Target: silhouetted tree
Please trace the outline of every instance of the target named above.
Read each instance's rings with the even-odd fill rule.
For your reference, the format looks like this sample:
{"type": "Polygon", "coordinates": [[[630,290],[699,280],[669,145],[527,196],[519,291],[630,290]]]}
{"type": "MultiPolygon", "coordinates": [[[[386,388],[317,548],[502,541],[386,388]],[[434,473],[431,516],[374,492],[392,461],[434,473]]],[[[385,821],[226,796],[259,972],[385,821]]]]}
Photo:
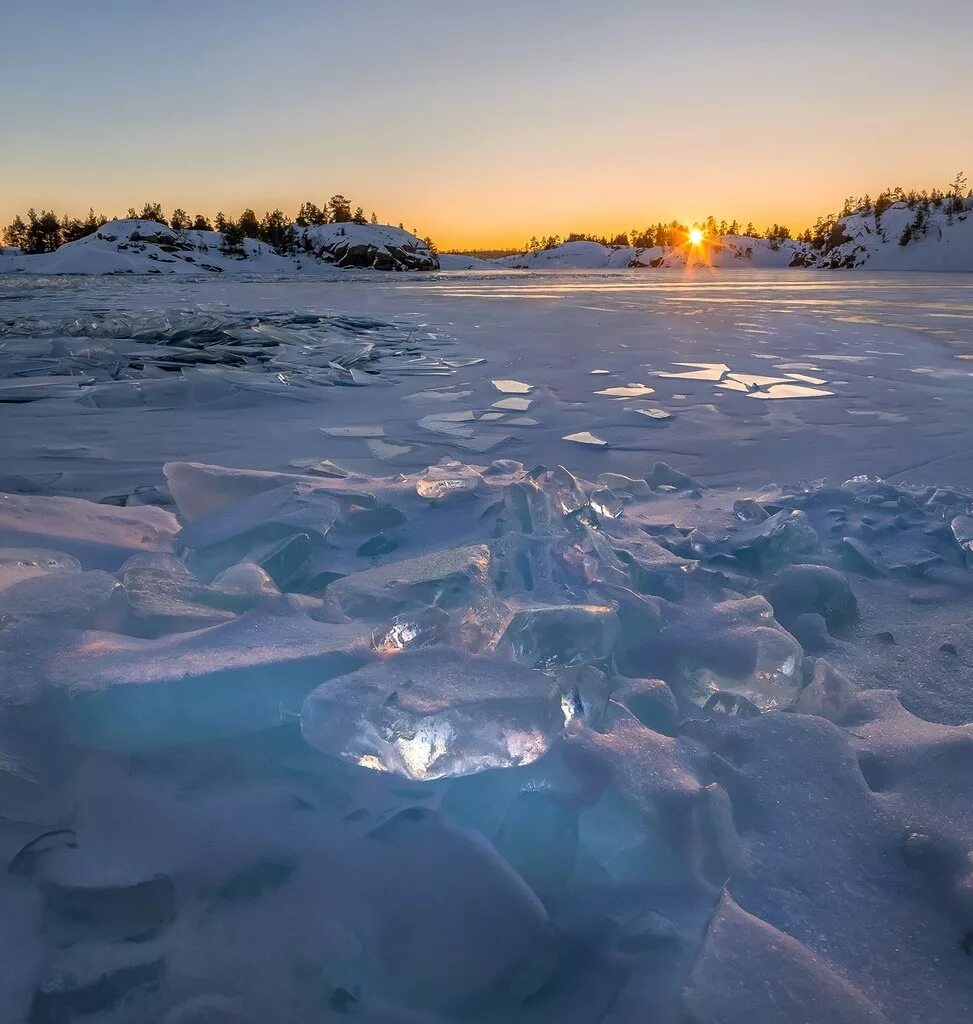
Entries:
{"type": "Polygon", "coordinates": [[[368,222],[362,207],[358,206],[351,218],[354,223],[361,225],[363,225],[368,222]]]}
{"type": "Polygon", "coordinates": [[[302,203],[296,218],[296,223],[301,227],[315,226],[327,223],[328,219],[327,213],[311,201],[302,203]]]}
{"type": "Polygon", "coordinates": [[[146,202],[143,206],[142,210],[138,215],[138,219],[154,221],[164,225],[168,225],[161,205],[162,204],[146,202]]]}
{"type": "Polygon", "coordinates": [[[331,217],[331,221],[335,223],[343,223],[351,221],[352,217],[350,201],[342,195],[336,194],[330,200],[329,205],[331,217]]]}
{"type": "Polygon", "coordinates": [[[255,238],[259,237],[260,224],[253,210],[247,207],[241,215],[237,223],[246,238],[255,238]]]}
{"type": "Polygon", "coordinates": [[[293,232],[284,213],[276,208],[273,212],[265,213],[258,230],[257,237],[273,247],[280,252],[286,251],[291,247],[293,239],[293,232]]]}
{"type": "Polygon", "coordinates": [[[4,229],[4,239],[7,244],[20,249],[25,250],[27,245],[27,225],[19,214],[17,214],[11,224],[4,229]]]}
{"type": "Polygon", "coordinates": [[[244,240],[247,236],[240,222],[226,221],[222,232],[223,236],[221,247],[221,251],[228,255],[234,256],[243,254],[244,250],[244,240]]]}
{"type": "Polygon", "coordinates": [[[192,229],[199,231],[209,231],[213,230],[213,226],[209,220],[202,214],[196,214],[193,221],[192,229]]]}

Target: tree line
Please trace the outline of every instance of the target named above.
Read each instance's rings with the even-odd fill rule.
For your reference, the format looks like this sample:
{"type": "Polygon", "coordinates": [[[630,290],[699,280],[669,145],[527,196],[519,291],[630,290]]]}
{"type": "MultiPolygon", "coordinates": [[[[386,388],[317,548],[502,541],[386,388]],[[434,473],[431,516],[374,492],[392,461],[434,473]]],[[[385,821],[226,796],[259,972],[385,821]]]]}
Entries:
{"type": "Polygon", "coordinates": [[[534,253],[550,249],[568,242],[589,241],[608,246],[647,248],[658,246],[677,246],[685,243],[691,227],[698,228],[708,237],[735,235],[768,240],[772,249],[777,249],[783,241],[791,239],[809,244],[814,248],[827,250],[845,239],[841,220],[855,214],[874,217],[878,232],[884,236],[881,219],[886,210],[898,203],[904,203],[916,213],[899,238],[900,244],[905,245],[925,231],[932,209],[945,210],[948,225],[957,216],[973,208],[973,192],[968,190],[966,177],[961,171],[945,190],[936,188],[926,191],[904,191],[901,187],[887,188],[873,200],[868,196],[846,198],[840,213],[832,213],[818,218],[815,224],[801,233],[793,234],[787,226],[775,223],[759,231],[752,222],[742,225],[737,220],[717,222],[713,215],[696,224],[688,225],[675,220],[667,223],[659,222],[641,229],[635,228],[612,235],[572,232],[565,235],[532,236],[525,246],[525,252],[534,253]]]}
{"type": "Polygon", "coordinates": [[[532,236],[525,246],[525,252],[541,252],[569,242],[584,241],[594,242],[610,247],[620,247],[651,248],[657,246],[677,246],[685,243],[692,226],[698,228],[708,236],[743,235],[755,238],[766,238],[773,244],[792,237],[790,230],[786,226],[775,224],[759,233],[752,222],[743,227],[737,220],[717,222],[712,215],[697,224],[687,225],[676,220],[652,224],[640,229],[635,228],[612,235],[572,232],[565,235],[532,236]]]}
{"type": "MultiPolygon", "coordinates": [[[[126,219],[139,219],[157,222],[176,231],[217,231],[223,235],[223,247],[230,252],[239,250],[245,238],[257,238],[281,252],[296,248],[297,237],[292,225],[303,227],[333,223],[378,224],[374,211],[368,219],[360,205],[353,209],[351,201],[338,193],[320,206],[310,201],[302,203],[296,217],[292,218],[279,209],[267,212],[260,218],[248,207],[236,220],[219,211],[212,220],[200,213],[191,216],[183,209],[177,208],[167,217],[160,203],[146,202],[140,211],[131,206],[126,213],[126,219]]],[[[24,218],[19,213],[3,232],[4,242],[29,254],[52,252],[62,245],[94,233],[107,221],[117,219],[103,214],[97,215],[92,207],[84,220],[49,210],[37,211],[31,207],[24,218]]]]}
{"type": "Polygon", "coordinates": [[[916,190],[905,191],[899,186],[884,189],[873,201],[868,194],[861,197],[847,197],[839,214],[832,213],[818,219],[813,228],[809,228],[800,238],[816,249],[826,252],[848,240],[844,230],[843,219],[855,215],[874,218],[875,232],[885,238],[886,234],[882,219],[885,212],[895,204],[905,204],[915,215],[901,232],[897,241],[904,247],[925,233],[932,210],[945,211],[946,224],[951,225],[957,217],[963,216],[973,208],[973,192],[968,187],[967,177],[960,171],[946,189],[916,190]]]}

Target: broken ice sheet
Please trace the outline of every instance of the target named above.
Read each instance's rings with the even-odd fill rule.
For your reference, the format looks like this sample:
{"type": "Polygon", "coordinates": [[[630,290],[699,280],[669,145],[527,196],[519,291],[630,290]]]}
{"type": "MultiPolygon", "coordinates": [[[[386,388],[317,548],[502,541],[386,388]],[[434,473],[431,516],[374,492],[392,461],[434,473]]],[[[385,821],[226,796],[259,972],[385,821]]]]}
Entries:
{"type": "Polygon", "coordinates": [[[507,423],[510,426],[524,426],[528,427],[538,425],[539,421],[532,417],[528,416],[523,416],[521,417],[515,417],[508,420],[507,423]]]}
{"type": "Polygon", "coordinates": [[[356,625],[334,625],[296,617],[279,617],[248,614],[229,622],[193,632],[154,639],[140,639],[103,632],[62,633],[38,669],[56,696],[57,714],[74,742],[90,748],[132,752],[259,731],[275,727],[297,712],[305,696],[315,686],[337,674],[350,671],[362,663],[370,646],[370,636],[356,625]]]}
{"type": "Polygon", "coordinates": [[[349,471],[327,459],[306,458],[292,460],[288,465],[292,468],[298,469],[306,474],[338,479],[346,478],[350,475],[349,471]]]}
{"type": "Polygon", "coordinates": [[[431,432],[460,437],[473,437],[472,427],[462,425],[476,421],[472,410],[465,410],[456,412],[431,414],[421,418],[417,423],[420,427],[431,432]]]}
{"type": "Polygon", "coordinates": [[[335,437],[366,438],[379,438],[385,436],[384,428],[380,426],[336,426],[332,427],[324,427],[320,429],[330,436],[335,437]]]}
{"type": "Polygon", "coordinates": [[[516,663],[474,658],[443,650],[402,652],[321,686],[307,697],[301,715],[302,734],[312,747],[367,768],[396,774],[416,782],[469,775],[490,769],[528,765],[543,755],[564,726],[560,696],[553,679],[516,663]]]}
{"type": "Polygon", "coordinates": [[[635,383],[624,386],[612,387],[593,392],[597,395],[623,399],[626,398],[637,398],[646,396],[654,393],[655,389],[642,384],[635,383]]]}
{"type": "Polygon", "coordinates": [[[638,414],[655,421],[664,421],[672,418],[672,414],[662,408],[654,407],[630,406],[625,406],[626,411],[630,411],[638,414]]]}
{"type": "Polygon", "coordinates": [[[759,399],[776,399],[811,398],[831,396],[834,392],[822,389],[796,384],[775,384],[768,387],[765,391],[757,390],[749,392],[748,397],[759,399]]]}
{"type": "Polygon", "coordinates": [[[606,369],[594,369],[589,371],[590,375],[606,375],[610,373],[610,371],[606,369]]]}
{"type": "Polygon", "coordinates": [[[520,381],[508,379],[494,379],[492,382],[493,386],[500,392],[510,394],[526,394],[531,392],[534,386],[520,381]]]}
{"type": "Polygon", "coordinates": [[[583,431],[564,436],[562,439],[567,441],[594,446],[605,446],[607,442],[593,434],[587,431],[583,431]]]}
{"type": "Polygon", "coordinates": [[[725,374],[729,373],[731,368],[725,364],[682,362],[678,362],[673,365],[692,367],[693,369],[683,372],[655,371],[655,376],[672,379],[687,379],[707,381],[720,381],[725,374]]]}
{"type": "Polygon", "coordinates": [[[491,432],[483,432],[468,438],[453,438],[453,445],[475,453],[483,453],[489,451],[510,439],[511,435],[505,433],[491,432]]]}
{"type": "Polygon", "coordinates": [[[412,446],[408,445],[398,444],[377,439],[366,439],[366,446],[370,452],[378,458],[385,460],[389,460],[408,453],[412,450],[412,446]]]}
{"type": "Polygon", "coordinates": [[[526,412],[532,403],[532,400],[520,398],[507,398],[493,403],[493,408],[506,410],[526,412]]]}

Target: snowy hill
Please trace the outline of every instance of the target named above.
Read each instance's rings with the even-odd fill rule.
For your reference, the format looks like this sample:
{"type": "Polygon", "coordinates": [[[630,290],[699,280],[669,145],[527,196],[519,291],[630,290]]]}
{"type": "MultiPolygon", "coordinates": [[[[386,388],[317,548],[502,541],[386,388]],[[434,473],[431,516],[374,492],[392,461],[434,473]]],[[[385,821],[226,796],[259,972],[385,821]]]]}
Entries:
{"type": "Polygon", "coordinates": [[[175,230],[150,220],[117,220],[104,223],[95,233],[66,244],[51,253],[27,255],[15,249],[0,249],[0,273],[65,274],[187,274],[235,272],[266,273],[320,272],[327,267],[390,270],[437,270],[438,262],[425,243],[407,231],[390,226],[344,223],[302,228],[294,224],[298,251],[282,255],[264,242],[247,238],[236,251],[226,251],[223,235],[215,231],[175,230]]]}
{"type": "Polygon", "coordinates": [[[726,268],[757,267],[788,267],[797,251],[797,244],[786,240],[776,250],[767,239],[728,235],[699,248],[684,246],[658,246],[647,248],[627,246],[610,246],[590,241],[572,241],[547,249],[490,260],[453,254],[445,255],[440,259],[441,268],[451,270],[522,269],[545,270],[652,268],[684,268],[688,265],[726,268]]]}
{"type": "Polygon", "coordinates": [[[871,270],[926,271],[973,271],[973,211],[968,209],[950,216],[945,207],[928,209],[928,213],[912,209],[903,201],[888,207],[877,219],[874,213],[857,213],[839,219],[832,234],[820,248],[807,243],[798,246],[793,265],[827,269],[839,269],[866,266],[871,270]]]}

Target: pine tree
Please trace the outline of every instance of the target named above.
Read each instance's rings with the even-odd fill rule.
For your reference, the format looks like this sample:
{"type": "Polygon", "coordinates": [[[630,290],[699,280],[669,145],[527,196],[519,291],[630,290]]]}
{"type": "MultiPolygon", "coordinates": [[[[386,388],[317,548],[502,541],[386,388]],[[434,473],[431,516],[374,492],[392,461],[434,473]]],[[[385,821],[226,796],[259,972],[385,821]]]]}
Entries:
{"type": "Polygon", "coordinates": [[[243,245],[246,235],[240,222],[224,221],[223,240],[220,248],[225,254],[235,256],[243,254],[244,249],[243,245]]]}
{"type": "Polygon", "coordinates": [[[189,215],[182,208],[178,208],[173,211],[170,220],[170,226],[175,230],[180,231],[188,229],[190,225],[189,215]]]}
{"type": "Polygon", "coordinates": [[[257,235],[258,238],[282,253],[290,248],[292,232],[285,214],[280,210],[276,208],[273,212],[265,214],[263,219],[260,223],[257,235]]]}
{"type": "Polygon", "coordinates": [[[373,226],[378,224],[378,219],[376,213],[373,211],[370,216],[370,222],[373,226]]]}
{"type": "Polygon", "coordinates": [[[210,222],[204,215],[197,213],[194,218],[192,228],[197,231],[210,231],[214,229],[210,222]]]}
{"type": "Polygon", "coordinates": [[[143,206],[141,213],[139,213],[137,219],[152,221],[168,226],[162,208],[161,204],[146,202],[143,206]]]}
{"type": "Polygon", "coordinates": [[[4,229],[4,239],[7,244],[22,250],[26,250],[27,242],[27,225],[18,213],[10,224],[4,229]]]}
{"type": "Polygon", "coordinates": [[[214,225],[216,232],[225,233],[230,223],[222,211],[218,211],[214,220],[214,225]]]}
{"type": "Polygon", "coordinates": [[[363,225],[367,223],[367,219],[361,206],[358,206],[355,211],[351,219],[355,224],[363,225]]]}
{"type": "Polygon", "coordinates": [[[260,224],[253,210],[247,207],[242,213],[237,223],[245,238],[259,238],[260,224]]]}
{"type": "Polygon", "coordinates": [[[329,206],[331,215],[331,221],[335,223],[344,223],[349,222],[352,218],[350,201],[342,195],[336,193],[329,202],[329,206]]]}

